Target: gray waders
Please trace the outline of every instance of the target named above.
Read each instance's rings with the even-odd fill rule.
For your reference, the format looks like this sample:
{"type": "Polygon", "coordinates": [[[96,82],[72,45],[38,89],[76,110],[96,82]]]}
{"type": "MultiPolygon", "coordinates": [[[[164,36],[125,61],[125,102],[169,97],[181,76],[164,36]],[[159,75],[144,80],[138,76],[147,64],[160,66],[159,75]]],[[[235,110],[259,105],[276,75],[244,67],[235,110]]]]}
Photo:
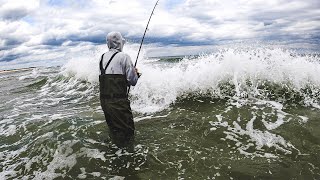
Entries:
{"type": "Polygon", "coordinates": [[[122,74],[105,74],[107,68],[114,57],[118,52],[115,52],[110,59],[105,68],[103,68],[103,62],[102,64],[104,53],[101,58],[100,65],[101,75],[99,76],[100,88],[100,98],[101,106],[103,110],[107,124],[108,124],[110,132],[110,137],[115,144],[119,146],[126,146],[132,143],[134,138],[134,131],[135,129],[134,125],[132,112],[130,106],[130,101],[128,100],[127,89],[128,84],[127,83],[126,76],[122,74]]]}

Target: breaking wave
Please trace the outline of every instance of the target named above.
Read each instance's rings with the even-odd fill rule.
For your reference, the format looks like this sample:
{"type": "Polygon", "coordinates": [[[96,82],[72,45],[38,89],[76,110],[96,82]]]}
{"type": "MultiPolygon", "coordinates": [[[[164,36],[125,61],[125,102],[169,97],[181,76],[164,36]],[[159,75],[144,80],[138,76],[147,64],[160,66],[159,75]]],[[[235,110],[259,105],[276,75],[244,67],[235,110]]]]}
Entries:
{"type": "MultiPolygon", "coordinates": [[[[143,113],[151,113],[163,110],[180,99],[196,96],[201,96],[211,98],[258,98],[264,100],[274,100],[278,102],[292,102],[314,107],[319,108],[320,92],[320,65],[318,56],[297,54],[293,51],[285,50],[277,48],[258,48],[254,49],[224,49],[217,52],[196,57],[186,57],[179,59],[173,57],[173,64],[169,58],[160,59],[152,59],[142,58],[138,66],[139,70],[143,73],[136,86],[131,90],[132,106],[134,110],[143,113]]],[[[97,87],[98,73],[98,64],[99,58],[93,61],[88,60],[91,58],[73,59],[63,67],[63,74],[67,76],[72,76],[80,80],[85,80],[97,87]]]]}

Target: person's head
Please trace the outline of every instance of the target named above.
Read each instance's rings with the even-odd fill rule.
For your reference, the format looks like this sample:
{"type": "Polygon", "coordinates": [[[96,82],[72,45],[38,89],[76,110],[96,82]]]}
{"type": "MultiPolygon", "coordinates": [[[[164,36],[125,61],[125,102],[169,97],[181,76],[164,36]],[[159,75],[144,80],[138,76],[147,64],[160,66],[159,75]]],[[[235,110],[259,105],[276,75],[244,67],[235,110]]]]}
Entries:
{"type": "Polygon", "coordinates": [[[106,38],[107,42],[107,44],[109,49],[115,49],[121,52],[123,49],[123,45],[124,47],[125,40],[122,36],[120,32],[112,32],[108,33],[108,34],[106,38]]]}

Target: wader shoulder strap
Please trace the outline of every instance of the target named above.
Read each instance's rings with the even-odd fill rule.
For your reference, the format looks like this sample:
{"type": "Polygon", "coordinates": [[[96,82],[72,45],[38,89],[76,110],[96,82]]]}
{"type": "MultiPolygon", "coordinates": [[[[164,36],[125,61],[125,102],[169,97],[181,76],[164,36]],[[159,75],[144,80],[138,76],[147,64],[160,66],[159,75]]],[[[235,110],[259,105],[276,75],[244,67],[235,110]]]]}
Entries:
{"type": "Polygon", "coordinates": [[[101,58],[100,65],[101,74],[105,74],[105,72],[110,63],[114,57],[118,52],[115,52],[111,57],[106,66],[103,70],[102,66],[102,62],[104,54],[103,54],[101,58]]]}
{"type": "Polygon", "coordinates": [[[102,64],[103,58],[103,57],[105,53],[103,54],[102,55],[100,61],[100,66],[99,64],[101,74],[105,74],[103,67],[103,62],[102,64]]]}
{"type": "Polygon", "coordinates": [[[115,52],[110,59],[107,64],[104,70],[104,73],[111,62],[112,60],[118,52],[115,52]]]}

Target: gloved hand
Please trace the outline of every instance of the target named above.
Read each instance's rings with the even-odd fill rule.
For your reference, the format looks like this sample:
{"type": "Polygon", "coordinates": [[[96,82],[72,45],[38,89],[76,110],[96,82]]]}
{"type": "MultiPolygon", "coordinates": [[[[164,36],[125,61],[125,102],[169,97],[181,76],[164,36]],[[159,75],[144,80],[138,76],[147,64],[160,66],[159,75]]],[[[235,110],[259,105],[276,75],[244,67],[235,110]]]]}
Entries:
{"type": "Polygon", "coordinates": [[[138,69],[135,67],[135,70],[138,76],[139,79],[140,77],[142,74],[143,73],[140,73],[138,69]]]}

